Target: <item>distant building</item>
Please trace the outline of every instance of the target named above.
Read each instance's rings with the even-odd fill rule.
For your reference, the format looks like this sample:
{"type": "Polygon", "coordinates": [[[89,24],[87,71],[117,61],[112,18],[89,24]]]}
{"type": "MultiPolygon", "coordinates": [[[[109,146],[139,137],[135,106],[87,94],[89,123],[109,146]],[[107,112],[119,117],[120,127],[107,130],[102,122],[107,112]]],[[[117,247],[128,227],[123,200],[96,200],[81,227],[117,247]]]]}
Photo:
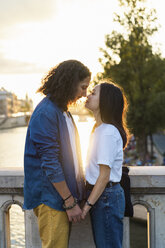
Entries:
{"type": "Polygon", "coordinates": [[[29,98],[27,94],[26,93],[26,98],[24,99],[19,99],[17,100],[19,105],[19,112],[32,112],[33,110],[33,101],[30,99],[29,98]]]}
{"type": "Polygon", "coordinates": [[[33,103],[31,99],[30,100],[26,94],[26,99],[18,99],[16,95],[13,93],[9,92],[2,87],[0,90],[0,115],[10,116],[12,114],[20,112],[32,112],[33,108],[33,103]]]}
{"type": "Polygon", "coordinates": [[[13,105],[13,101],[12,103],[13,99],[12,94],[3,88],[1,88],[0,91],[0,115],[4,115],[6,116],[11,114],[13,110],[12,109],[13,105]]]}

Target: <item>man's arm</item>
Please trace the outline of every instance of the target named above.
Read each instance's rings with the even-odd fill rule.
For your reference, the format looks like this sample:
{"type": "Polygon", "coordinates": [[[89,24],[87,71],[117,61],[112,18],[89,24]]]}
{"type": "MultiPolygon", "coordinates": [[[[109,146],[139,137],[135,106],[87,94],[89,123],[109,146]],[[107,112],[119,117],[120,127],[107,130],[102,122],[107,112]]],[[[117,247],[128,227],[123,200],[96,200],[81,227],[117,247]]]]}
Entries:
{"type": "MultiPolygon", "coordinates": [[[[63,200],[67,198],[67,197],[71,195],[71,193],[65,181],[60,181],[62,182],[54,183],[53,184],[57,191],[59,193],[63,200]]],[[[81,216],[82,212],[79,206],[76,204],[72,209],[68,210],[66,210],[67,216],[68,214],[69,221],[78,222],[81,220],[81,216]]],[[[71,206],[74,202],[74,200],[73,196],[69,197],[65,202],[65,206],[67,207],[71,206]]]]}

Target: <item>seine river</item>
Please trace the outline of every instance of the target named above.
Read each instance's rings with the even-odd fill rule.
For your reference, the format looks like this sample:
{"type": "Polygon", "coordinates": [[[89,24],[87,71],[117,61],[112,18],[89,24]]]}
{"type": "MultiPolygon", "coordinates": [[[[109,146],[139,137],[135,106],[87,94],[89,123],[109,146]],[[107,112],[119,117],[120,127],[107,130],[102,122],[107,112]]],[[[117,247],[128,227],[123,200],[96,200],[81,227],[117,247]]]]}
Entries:
{"type": "MultiPolygon", "coordinates": [[[[23,161],[24,147],[26,135],[27,127],[18,127],[20,128],[15,128],[0,130],[0,167],[23,167],[23,161]]],[[[80,122],[78,120],[78,116],[74,116],[75,121],[77,125],[80,136],[80,138],[82,150],[83,161],[85,161],[86,153],[88,145],[89,135],[94,123],[93,118],[88,117],[88,121],[80,122]]]]}
{"type": "MultiPolygon", "coordinates": [[[[27,127],[21,127],[17,128],[0,130],[0,167],[23,167],[23,161],[24,147],[26,135],[27,127]]],[[[24,226],[24,214],[20,207],[16,205],[12,205],[10,212],[10,217],[11,239],[11,248],[25,247],[24,226]]],[[[78,116],[74,116],[75,121],[77,125],[80,136],[81,145],[82,151],[83,162],[85,166],[86,153],[88,148],[89,136],[93,126],[94,122],[93,118],[89,118],[85,121],[82,122],[78,121],[78,116]]],[[[147,247],[146,240],[146,222],[142,224],[138,222],[131,221],[131,229],[133,232],[131,236],[133,237],[131,244],[132,248],[139,248],[147,247]],[[140,241],[134,242],[137,237],[142,237],[140,241]],[[137,242],[138,246],[134,244],[137,242]]],[[[145,220],[146,212],[144,209],[138,209],[138,214],[139,212],[141,217],[143,214],[145,220]]]]}

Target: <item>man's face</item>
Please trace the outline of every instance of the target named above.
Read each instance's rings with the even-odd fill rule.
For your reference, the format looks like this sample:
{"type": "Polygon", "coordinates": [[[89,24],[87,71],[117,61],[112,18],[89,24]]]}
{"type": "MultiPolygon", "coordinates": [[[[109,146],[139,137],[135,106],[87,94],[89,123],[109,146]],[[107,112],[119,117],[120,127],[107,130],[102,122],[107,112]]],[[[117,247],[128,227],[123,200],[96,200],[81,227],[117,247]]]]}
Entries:
{"type": "Polygon", "coordinates": [[[90,79],[92,78],[88,77],[86,78],[78,84],[78,86],[75,98],[77,99],[75,100],[77,100],[82,97],[86,97],[87,93],[87,89],[89,85],[90,81],[90,79]]]}

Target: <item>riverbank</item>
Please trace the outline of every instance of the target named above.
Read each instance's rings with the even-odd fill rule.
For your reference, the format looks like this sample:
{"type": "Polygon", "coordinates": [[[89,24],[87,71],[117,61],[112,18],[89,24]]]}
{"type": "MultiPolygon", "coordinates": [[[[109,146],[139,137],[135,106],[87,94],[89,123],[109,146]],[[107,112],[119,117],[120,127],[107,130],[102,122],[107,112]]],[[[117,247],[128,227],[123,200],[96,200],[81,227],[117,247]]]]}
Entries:
{"type": "Polygon", "coordinates": [[[0,116],[0,130],[14,128],[18,127],[22,127],[27,126],[31,115],[30,113],[17,113],[19,114],[15,114],[8,116],[0,116]]]}

